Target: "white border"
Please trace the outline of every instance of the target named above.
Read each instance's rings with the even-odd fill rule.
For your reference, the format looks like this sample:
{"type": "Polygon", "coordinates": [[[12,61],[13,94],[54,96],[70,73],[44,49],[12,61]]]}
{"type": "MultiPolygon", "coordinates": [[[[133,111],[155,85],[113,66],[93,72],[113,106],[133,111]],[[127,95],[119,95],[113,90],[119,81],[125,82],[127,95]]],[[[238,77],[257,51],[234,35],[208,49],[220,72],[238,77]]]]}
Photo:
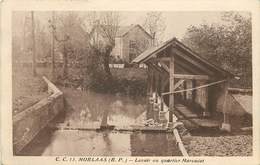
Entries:
{"type": "MultiPolygon", "coordinates": [[[[253,34],[252,38],[253,48],[253,114],[253,137],[253,148],[254,152],[252,157],[196,157],[205,159],[205,164],[232,164],[241,165],[260,164],[260,154],[259,150],[260,142],[260,133],[259,129],[260,123],[260,112],[258,107],[260,107],[260,92],[259,88],[260,76],[259,72],[260,52],[260,4],[258,0],[196,0],[197,1],[189,0],[160,0],[133,0],[129,1],[125,0],[73,0],[54,0],[16,1],[4,0],[1,4],[1,61],[0,69],[1,75],[1,89],[1,103],[0,107],[1,111],[1,149],[3,161],[3,164],[13,165],[18,164],[75,164],[70,162],[56,162],[54,157],[33,157],[13,156],[12,151],[12,111],[11,107],[12,103],[12,90],[11,75],[12,71],[11,64],[11,13],[15,10],[40,10],[44,11],[49,10],[79,10],[83,11],[88,10],[104,10],[141,11],[153,10],[162,11],[221,11],[240,10],[252,12],[252,16],[253,34]]],[[[177,159],[182,157],[173,157],[177,159]]],[[[90,163],[93,164],[101,164],[99,163],[90,163]]]]}

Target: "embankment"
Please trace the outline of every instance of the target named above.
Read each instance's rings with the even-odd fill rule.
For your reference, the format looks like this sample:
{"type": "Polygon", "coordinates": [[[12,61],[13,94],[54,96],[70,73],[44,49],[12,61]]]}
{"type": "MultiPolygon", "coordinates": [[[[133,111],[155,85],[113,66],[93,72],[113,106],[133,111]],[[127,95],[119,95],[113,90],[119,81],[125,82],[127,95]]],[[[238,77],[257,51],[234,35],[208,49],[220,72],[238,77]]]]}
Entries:
{"type": "Polygon", "coordinates": [[[23,111],[13,116],[13,150],[14,154],[16,154],[24,148],[44,127],[46,127],[49,122],[59,114],[59,112],[63,111],[64,107],[64,101],[63,94],[54,84],[50,82],[47,78],[43,77],[44,81],[47,83],[48,87],[48,93],[50,93],[50,95],[42,100],[23,111]]]}

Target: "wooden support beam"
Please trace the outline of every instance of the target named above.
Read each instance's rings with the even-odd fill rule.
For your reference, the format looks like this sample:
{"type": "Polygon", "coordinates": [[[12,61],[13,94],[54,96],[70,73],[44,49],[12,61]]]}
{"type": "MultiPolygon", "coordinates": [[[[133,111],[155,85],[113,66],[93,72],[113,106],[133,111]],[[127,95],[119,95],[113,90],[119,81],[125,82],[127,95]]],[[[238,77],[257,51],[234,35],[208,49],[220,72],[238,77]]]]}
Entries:
{"type": "Polygon", "coordinates": [[[153,91],[153,81],[154,73],[154,69],[155,68],[151,67],[150,63],[147,63],[148,69],[148,80],[149,80],[147,88],[148,88],[147,91],[147,109],[146,118],[149,119],[153,117],[153,104],[151,103],[151,99],[153,91]]]}
{"type": "Polygon", "coordinates": [[[190,65],[186,62],[182,61],[184,60],[180,61],[182,60],[177,60],[177,56],[176,59],[175,65],[192,74],[201,74],[202,72],[202,71],[197,69],[197,68],[192,65],[190,65]]]}
{"type": "MultiPolygon", "coordinates": [[[[186,79],[190,79],[203,80],[209,80],[209,76],[207,75],[199,75],[193,74],[195,75],[181,74],[176,74],[175,73],[174,78],[186,79]]],[[[160,65],[161,63],[162,68],[166,70],[168,72],[170,71],[169,68],[165,63],[161,62],[160,65]]]]}
{"type": "Polygon", "coordinates": [[[157,65],[152,63],[151,66],[165,76],[169,76],[169,72],[168,72],[161,67],[160,67],[157,65]]]}
{"type": "Polygon", "coordinates": [[[229,132],[231,131],[231,127],[228,111],[228,88],[229,84],[228,82],[230,81],[227,81],[224,85],[224,95],[223,110],[224,120],[221,127],[222,130],[229,132]]]}
{"type": "Polygon", "coordinates": [[[195,75],[181,74],[174,74],[174,78],[182,79],[186,79],[201,80],[208,80],[209,78],[209,76],[205,75],[195,75]]]}
{"type": "Polygon", "coordinates": [[[162,62],[160,63],[163,69],[165,69],[169,74],[170,70],[169,67],[164,63],[162,62]]]}
{"type": "Polygon", "coordinates": [[[169,62],[170,61],[170,57],[161,57],[157,59],[157,61],[162,62],[169,62]]]}
{"type": "Polygon", "coordinates": [[[181,84],[183,84],[185,80],[179,80],[174,86],[174,90],[178,88],[181,84]]]}
{"type": "Polygon", "coordinates": [[[187,61],[201,70],[209,74],[210,75],[214,75],[214,72],[211,70],[210,70],[199,63],[199,61],[195,59],[191,59],[190,57],[186,57],[188,56],[184,53],[175,48],[173,48],[173,52],[179,57],[177,58],[181,58],[185,60],[186,61],[187,61]]]}
{"type": "Polygon", "coordinates": [[[160,72],[164,72],[158,67],[160,66],[156,66],[154,63],[150,62],[146,64],[151,68],[152,71],[153,69],[159,71],[160,72]]]}
{"type": "MultiPolygon", "coordinates": [[[[203,117],[209,117],[210,116],[209,107],[209,88],[204,88],[204,90],[202,90],[204,99],[205,103],[204,102],[205,106],[203,113],[203,117]]],[[[202,81],[204,84],[208,84],[209,83],[208,80],[204,80],[202,81]]]]}
{"type": "Polygon", "coordinates": [[[150,98],[151,94],[151,84],[152,80],[151,77],[152,73],[150,72],[152,72],[151,67],[148,67],[148,71],[147,84],[147,96],[149,96],[150,98]]]}
{"type": "MultiPolygon", "coordinates": [[[[175,87],[173,86],[175,85],[174,82],[174,56],[171,56],[170,62],[170,66],[169,70],[170,76],[169,81],[170,79],[169,86],[170,92],[174,92],[175,87]]],[[[173,94],[169,96],[169,123],[172,123],[173,122],[173,118],[174,104],[174,94],[173,94]]]]}

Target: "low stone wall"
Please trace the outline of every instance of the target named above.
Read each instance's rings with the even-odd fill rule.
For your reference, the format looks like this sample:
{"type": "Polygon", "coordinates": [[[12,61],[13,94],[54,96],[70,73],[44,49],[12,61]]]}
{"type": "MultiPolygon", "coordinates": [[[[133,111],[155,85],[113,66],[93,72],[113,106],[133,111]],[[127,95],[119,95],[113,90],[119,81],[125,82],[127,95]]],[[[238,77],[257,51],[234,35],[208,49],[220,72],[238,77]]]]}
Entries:
{"type": "Polygon", "coordinates": [[[64,103],[63,94],[55,85],[50,82],[47,78],[43,77],[44,81],[47,83],[48,87],[48,93],[51,93],[48,97],[43,99],[34,105],[19,113],[14,116],[13,117],[13,148],[14,154],[19,153],[39,132],[41,130],[46,127],[49,122],[55,117],[56,117],[59,112],[63,111],[64,107],[64,103]]]}

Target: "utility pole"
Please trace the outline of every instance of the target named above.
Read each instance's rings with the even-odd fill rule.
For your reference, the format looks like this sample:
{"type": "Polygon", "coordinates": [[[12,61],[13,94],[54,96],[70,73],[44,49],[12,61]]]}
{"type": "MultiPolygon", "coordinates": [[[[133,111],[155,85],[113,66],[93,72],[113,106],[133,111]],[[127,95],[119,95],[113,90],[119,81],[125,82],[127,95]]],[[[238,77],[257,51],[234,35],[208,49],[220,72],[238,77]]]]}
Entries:
{"type": "Polygon", "coordinates": [[[36,56],[35,49],[36,51],[35,44],[35,30],[34,17],[34,13],[35,12],[31,11],[31,16],[32,30],[32,59],[33,57],[32,62],[32,66],[33,76],[36,76],[36,56]]]}
{"type": "Polygon", "coordinates": [[[55,50],[54,52],[55,46],[55,39],[54,34],[55,36],[54,32],[55,34],[55,27],[56,29],[55,25],[55,21],[54,10],[52,13],[52,18],[51,25],[52,29],[51,42],[51,74],[53,82],[55,79],[55,50]]]}

